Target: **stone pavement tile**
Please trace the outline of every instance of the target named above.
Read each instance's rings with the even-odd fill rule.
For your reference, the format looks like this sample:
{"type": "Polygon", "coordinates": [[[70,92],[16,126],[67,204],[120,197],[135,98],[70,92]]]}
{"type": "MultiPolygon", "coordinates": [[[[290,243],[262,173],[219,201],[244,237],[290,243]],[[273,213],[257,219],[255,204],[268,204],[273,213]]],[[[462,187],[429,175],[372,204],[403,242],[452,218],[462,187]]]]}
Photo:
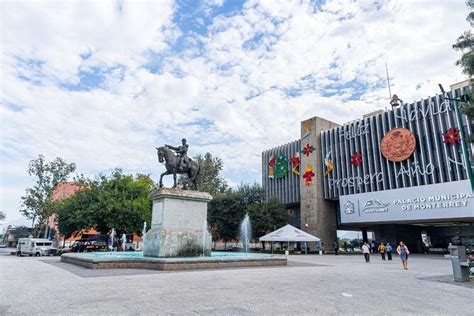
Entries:
{"type": "Polygon", "coordinates": [[[302,314],[449,314],[474,315],[473,303],[474,289],[457,285],[445,277],[451,273],[450,261],[436,257],[413,255],[409,260],[409,271],[402,270],[398,257],[391,262],[383,262],[373,255],[371,264],[366,264],[361,256],[309,256],[290,256],[288,267],[254,268],[146,273],[139,271],[112,270],[100,275],[90,275],[87,269],[74,271],[60,266],[58,258],[32,258],[0,257],[0,309],[1,313],[22,314],[145,315],[149,314],[204,315],[238,315],[261,314],[291,315],[302,314]],[[432,281],[443,276],[444,282],[432,281]]]}

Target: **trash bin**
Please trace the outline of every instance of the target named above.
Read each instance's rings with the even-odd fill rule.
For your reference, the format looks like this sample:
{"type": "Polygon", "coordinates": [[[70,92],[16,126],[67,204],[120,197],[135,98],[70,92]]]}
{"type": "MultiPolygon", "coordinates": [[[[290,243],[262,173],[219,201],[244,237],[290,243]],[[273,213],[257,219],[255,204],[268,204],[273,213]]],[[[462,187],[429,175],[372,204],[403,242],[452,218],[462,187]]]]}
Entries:
{"type": "Polygon", "coordinates": [[[454,280],[460,282],[469,282],[469,265],[466,265],[467,261],[466,254],[466,248],[463,246],[450,246],[449,248],[451,261],[452,265],[454,280]]]}

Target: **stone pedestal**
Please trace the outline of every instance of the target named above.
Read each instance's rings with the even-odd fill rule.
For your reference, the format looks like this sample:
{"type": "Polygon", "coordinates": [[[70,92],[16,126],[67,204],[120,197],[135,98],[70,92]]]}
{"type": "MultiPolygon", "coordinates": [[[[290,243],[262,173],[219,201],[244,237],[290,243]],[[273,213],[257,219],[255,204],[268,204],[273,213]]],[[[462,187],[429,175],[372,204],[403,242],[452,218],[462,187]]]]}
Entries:
{"type": "Polygon", "coordinates": [[[150,230],[146,234],[144,252],[144,257],[191,257],[205,255],[210,255],[212,243],[210,234],[207,229],[207,204],[212,198],[209,193],[202,192],[163,188],[154,190],[149,194],[153,202],[152,217],[152,225],[150,230]]]}

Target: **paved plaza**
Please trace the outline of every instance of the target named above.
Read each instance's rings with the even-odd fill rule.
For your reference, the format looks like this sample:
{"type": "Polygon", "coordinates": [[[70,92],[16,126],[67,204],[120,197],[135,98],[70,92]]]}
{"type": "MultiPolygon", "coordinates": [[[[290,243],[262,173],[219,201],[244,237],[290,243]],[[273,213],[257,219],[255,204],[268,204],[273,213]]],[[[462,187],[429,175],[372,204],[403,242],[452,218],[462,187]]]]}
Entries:
{"type": "Polygon", "coordinates": [[[59,257],[16,257],[4,254],[0,256],[0,314],[61,314],[65,315],[78,314],[121,314],[234,315],[265,314],[285,314],[289,315],[316,314],[441,314],[474,315],[474,284],[453,283],[452,279],[450,261],[440,256],[412,255],[409,260],[409,270],[403,271],[398,258],[391,262],[381,262],[379,255],[373,255],[371,264],[366,264],[361,255],[306,255],[290,256],[287,267],[249,268],[171,272],[147,270],[92,270],[59,262],[59,257]]]}

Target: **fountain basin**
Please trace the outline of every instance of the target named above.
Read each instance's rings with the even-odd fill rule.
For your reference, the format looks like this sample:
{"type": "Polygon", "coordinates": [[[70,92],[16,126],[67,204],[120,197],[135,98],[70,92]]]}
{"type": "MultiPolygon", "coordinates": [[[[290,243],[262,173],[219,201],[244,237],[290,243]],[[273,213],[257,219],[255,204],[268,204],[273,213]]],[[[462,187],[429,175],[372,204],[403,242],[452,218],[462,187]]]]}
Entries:
{"type": "Polygon", "coordinates": [[[166,258],[144,257],[142,252],[99,252],[95,253],[67,253],[62,255],[60,261],[77,265],[92,269],[110,269],[123,268],[144,269],[167,270],[183,270],[206,269],[245,267],[274,266],[288,265],[286,256],[266,254],[240,253],[212,252],[210,256],[204,257],[180,257],[166,258]]]}

